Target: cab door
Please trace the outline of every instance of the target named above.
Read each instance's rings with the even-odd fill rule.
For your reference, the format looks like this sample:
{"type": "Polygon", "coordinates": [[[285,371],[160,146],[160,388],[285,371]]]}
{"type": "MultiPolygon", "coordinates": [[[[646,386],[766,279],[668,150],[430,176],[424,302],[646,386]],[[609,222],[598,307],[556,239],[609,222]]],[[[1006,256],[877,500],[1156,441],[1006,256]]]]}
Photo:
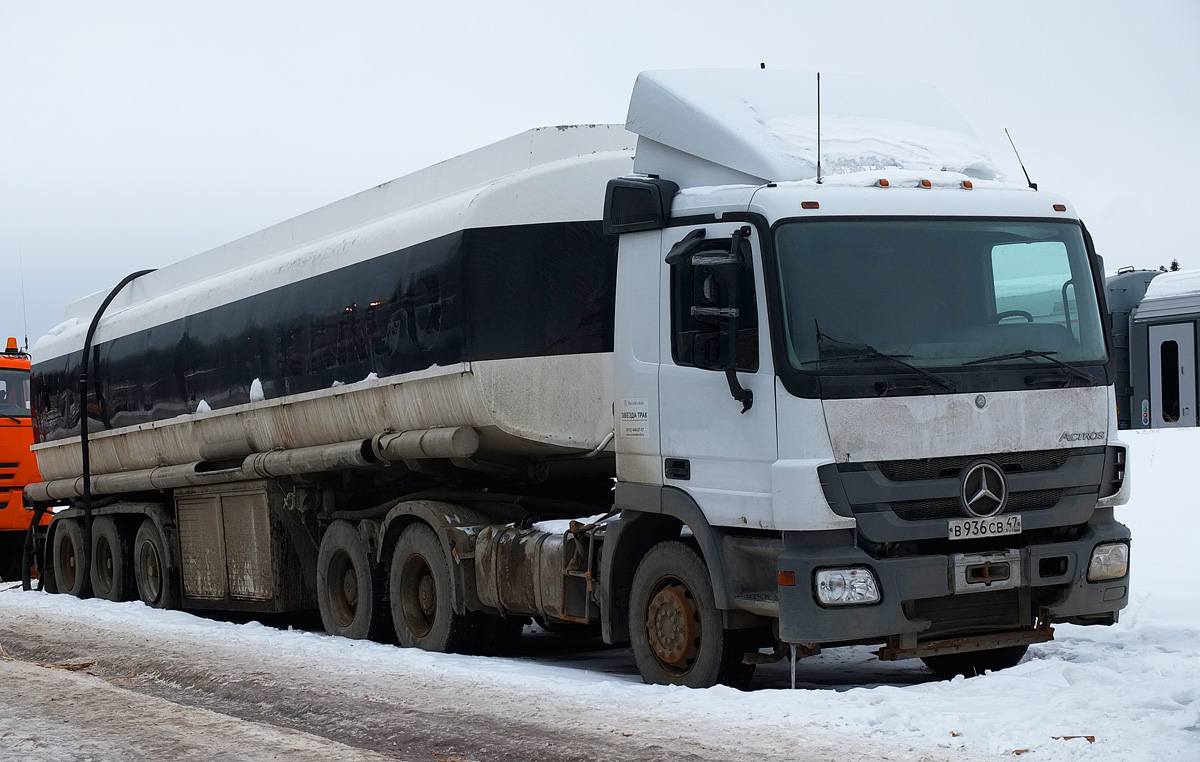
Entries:
{"type": "Polygon", "coordinates": [[[777,458],[775,399],[767,317],[763,288],[761,247],[757,231],[746,223],[719,223],[664,229],[660,281],[661,295],[659,400],[663,484],[690,492],[712,525],[773,528],[771,467],[777,458]]]}

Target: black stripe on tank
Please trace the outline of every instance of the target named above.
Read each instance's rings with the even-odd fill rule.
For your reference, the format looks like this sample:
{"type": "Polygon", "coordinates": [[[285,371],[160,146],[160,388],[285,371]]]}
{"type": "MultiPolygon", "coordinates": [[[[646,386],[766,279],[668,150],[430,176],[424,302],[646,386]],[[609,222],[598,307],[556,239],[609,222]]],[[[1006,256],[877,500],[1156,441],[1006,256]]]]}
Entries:
{"type": "MultiPolygon", "coordinates": [[[[383,377],[466,361],[605,352],[612,351],[616,276],[616,238],[603,235],[599,221],[496,227],[464,230],[276,288],[103,343],[93,348],[93,384],[88,407],[97,429],[123,427],[193,413],[202,399],[212,410],[248,402],[253,379],[260,379],[266,399],[276,398],[364,380],[371,372],[383,377]]],[[[39,442],[79,435],[78,375],[81,355],[78,351],[34,365],[32,387],[39,442]]]]}

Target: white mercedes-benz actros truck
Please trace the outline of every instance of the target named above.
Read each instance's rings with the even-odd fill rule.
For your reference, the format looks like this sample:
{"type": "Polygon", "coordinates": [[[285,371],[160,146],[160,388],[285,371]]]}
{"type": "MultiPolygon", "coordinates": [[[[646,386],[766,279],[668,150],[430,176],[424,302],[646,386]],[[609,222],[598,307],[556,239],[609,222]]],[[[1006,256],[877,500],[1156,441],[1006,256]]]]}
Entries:
{"type": "Polygon", "coordinates": [[[1126,448],[1117,438],[1101,261],[1067,200],[1002,180],[964,119],[929,86],[763,70],[644,72],[635,83],[627,123],[535,129],[394,181],[153,272],[139,273],[68,308],[67,320],[34,346],[33,387],[42,482],[24,488],[29,503],[57,510],[44,538],[43,580],[54,591],[173,607],[268,612],[319,609],[328,633],[441,651],[486,652],[506,646],[532,618],[551,630],[600,632],[608,643],[630,642],[645,681],[688,685],[745,684],[757,664],[850,644],[877,644],[881,659],[921,658],[939,674],[970,674],[1015,664],[1030,644],[1052,639],[1053,623],[1112,624],[1128,598],[1129,532],[1113,515],[1127,499],[1126,448]]]}

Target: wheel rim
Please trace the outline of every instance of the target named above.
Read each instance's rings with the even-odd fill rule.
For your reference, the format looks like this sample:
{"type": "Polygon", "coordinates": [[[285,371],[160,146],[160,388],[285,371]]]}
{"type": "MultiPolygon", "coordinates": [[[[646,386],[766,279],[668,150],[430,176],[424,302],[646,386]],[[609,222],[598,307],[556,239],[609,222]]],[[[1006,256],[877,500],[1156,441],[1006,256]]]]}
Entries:
{"type": "Polygon", "coordinates": [[[156,603],[159,599],[162,588],[162,580],[161,563],[157,549],[152,541],[147,539],[140,544],[137,555],[139,572],[138,577],[139,589],[143,601],[149,604],[156,603]]]}
{"type": "Polygon", "coordinates": [[[337,550],[330,560],[327,577],[329,586],[328,601],[330,612],[341,627],[348,627],[353,623],[357,613],[359,597],[358,588],[358,574],[348,553],[343,550],[337,550]]]}
{"type": "Polygon", "coordinates": [[[680,580],[668,577],[659,584],[647,607],[646,625],[649,642],[652,651],[665,670],[672,674],[681,675],[690,670],[699,652],[702,639],[702,629],[698,606],[691,590],[680,580]]]}
{"type": "Polygon", "coordinates": [[[93,561],[96,571],[96,577],[98,592],[103,595],[110,592],[113,584],[114,576],[114,562],[112,549],[106,538],[98,536],[96,544],[95,557],[93,561]]]}
{"type": "Polygon", "coordinates": [[[428,635],[432,629],[437,613],[437,585],[427,559],[417,553],[406,559],[401,570],[400,591],[400,605],[405,625],[412,635],[419,638],[428,635]]]}

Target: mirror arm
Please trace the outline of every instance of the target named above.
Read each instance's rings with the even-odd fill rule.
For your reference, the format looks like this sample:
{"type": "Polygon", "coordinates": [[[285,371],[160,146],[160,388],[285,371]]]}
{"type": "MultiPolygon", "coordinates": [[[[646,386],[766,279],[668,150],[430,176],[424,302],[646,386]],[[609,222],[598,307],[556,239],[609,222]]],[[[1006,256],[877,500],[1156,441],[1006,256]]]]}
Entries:
{"type": "Polygon", "coordinates": [[[672,247],[665,259],[668,265],[675,265],[690,259],[704,242],[706,233],[705,229],[701,228],[692,231],[672,247]]]}
{"type": "Polygon", "coordinates": [[[736,375],[736,370],[729,368],[726,372],[726,376],[731,394],[735,400],[741,402],[743,406],[741,412],[743,414],[750,410],[753,404],[753,394],[752,390],[742,387],[736,375]]]}

